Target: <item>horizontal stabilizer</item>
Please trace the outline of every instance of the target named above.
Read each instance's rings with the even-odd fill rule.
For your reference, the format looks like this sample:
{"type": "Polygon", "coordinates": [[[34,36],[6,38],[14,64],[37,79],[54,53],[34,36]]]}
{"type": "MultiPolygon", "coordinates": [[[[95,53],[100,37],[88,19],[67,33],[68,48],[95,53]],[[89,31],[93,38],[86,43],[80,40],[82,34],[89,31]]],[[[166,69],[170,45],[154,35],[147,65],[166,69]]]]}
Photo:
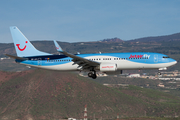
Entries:
{"type": "Polygon", "coordinates": [[[20,57],[7,54],[4,54],[7,56],[14,59],[21,60],[27,60],[29,59],[20,57]]]}

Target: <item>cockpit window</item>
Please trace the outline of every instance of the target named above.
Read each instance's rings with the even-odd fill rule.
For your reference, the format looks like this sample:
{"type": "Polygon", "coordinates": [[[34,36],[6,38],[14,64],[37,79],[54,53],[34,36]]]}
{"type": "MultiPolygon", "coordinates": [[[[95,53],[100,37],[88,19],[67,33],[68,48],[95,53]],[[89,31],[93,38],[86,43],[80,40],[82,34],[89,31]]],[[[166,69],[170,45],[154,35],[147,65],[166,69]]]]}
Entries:
{"type": "Polygon", "coordinates": [[[168,56],[163,56],[163,58],[171,58],[168,56]]]}

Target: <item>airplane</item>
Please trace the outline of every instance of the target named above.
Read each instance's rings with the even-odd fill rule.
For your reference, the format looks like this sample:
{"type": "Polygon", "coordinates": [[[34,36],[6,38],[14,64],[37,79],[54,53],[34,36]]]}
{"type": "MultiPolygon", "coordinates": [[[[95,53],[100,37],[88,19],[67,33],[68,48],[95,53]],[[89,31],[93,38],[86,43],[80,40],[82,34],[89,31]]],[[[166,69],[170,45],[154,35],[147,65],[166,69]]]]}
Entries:
{"type": "MultiPolygon", "coordinates": [[[[52,70],[67,71],[84,71],[88,72],[88,77],[95,79],[97,78],[96,72],[102,72],[108,74],[106,75],[111,75],[122,74],[123,69],[124,70],[132,70],[151,69],[166,70],[168,66],[169,67],[176,64],[178,62],[177,61],[171,58],[166,55],[158,53],[144,52],[140,52],[118,53],[105,53],[83,54],[72,54],[67,52],[63,50],[55,40],[54,41],[55,46],[57,50],[60,54],[58,55],[51,54],[37,50],[31,43],[16,26],[11,26],[10,29],[15,48],[17,55],[17,56],[5,54],[8,56],[15,59],[16,63],[17,63],[37,68],[52,70]]],[[[157,73],[161,74],[160,72],[157,73]]]]}

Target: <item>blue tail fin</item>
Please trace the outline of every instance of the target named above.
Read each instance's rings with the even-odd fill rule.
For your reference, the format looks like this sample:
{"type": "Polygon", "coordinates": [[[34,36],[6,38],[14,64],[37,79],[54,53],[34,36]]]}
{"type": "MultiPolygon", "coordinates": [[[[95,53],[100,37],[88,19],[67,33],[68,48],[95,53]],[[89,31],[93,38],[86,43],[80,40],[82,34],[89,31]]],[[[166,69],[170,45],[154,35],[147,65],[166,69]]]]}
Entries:
{"type": "Polygon", "coordinates": [[[22,57],[38,56],[51,55],[51,54],[43,52],[40,51],[35,48],[30,42],[23,34],[16,26],[11,26],[13,27],[10,27],[11,34],[13,39],[15,48],[17,55],[17,56],[22,57]]]}

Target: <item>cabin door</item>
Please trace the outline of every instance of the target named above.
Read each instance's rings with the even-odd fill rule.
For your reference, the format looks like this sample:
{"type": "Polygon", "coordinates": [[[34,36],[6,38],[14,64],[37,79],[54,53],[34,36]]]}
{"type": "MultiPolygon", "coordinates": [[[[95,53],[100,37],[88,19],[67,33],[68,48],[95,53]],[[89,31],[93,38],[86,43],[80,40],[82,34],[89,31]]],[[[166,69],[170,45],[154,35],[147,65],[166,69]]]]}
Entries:
{"type": "Polygon", "coordinates": [[[157,63],[158,61],[158,55],[154,55],[154,62],[157,63]]]}
{"type": "Polygon", "coordinates": [[[38,66],[41,66],[42,64],[42,59],[40,58],[38,58],[38,66]]]}

